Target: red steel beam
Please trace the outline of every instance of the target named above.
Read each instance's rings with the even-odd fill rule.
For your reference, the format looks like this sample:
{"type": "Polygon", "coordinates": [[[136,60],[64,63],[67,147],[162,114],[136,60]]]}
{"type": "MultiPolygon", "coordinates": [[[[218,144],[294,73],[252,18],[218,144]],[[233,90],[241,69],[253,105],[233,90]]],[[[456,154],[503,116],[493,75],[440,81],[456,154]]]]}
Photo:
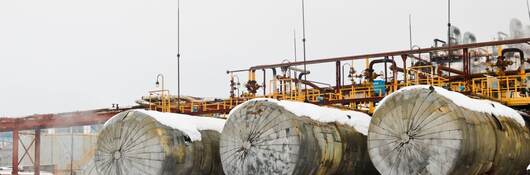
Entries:
{"type": "Polygon", "coordinates": [[[84,111],[64,113],[54,114],[41,114],[18,118],[0,117],[0,132],[6,132],[16,130],[26,130],[50,128],[65,127],[77,126],[90,125],[94,124],[103,123],[118,113],[133,108],[126,108],[117,110],[105,109],[84,111]]]}
{"type": "Polygon", "coordinates": [[[13,146],[12,151],[12,170],[11,174],[18,175],[19,168],[19,156],[18,158],[19,150],[18,151],[20,139],[18,131],[25,130],[35,129],[35,150],[34,173],[38,175],[40,174],[40,141],[41,129],[46,128],[68,127],[75,126],[91,125],[105,122],[112,117],[120,112],[131,109],[138,108],[137,106],[132,108],[118,109],[114,110],[110,109],[104,109],[84,111],[64,113],[54,114],[42,114],[16,118],[4,117],[0,117],[0,132],[5,132],[12,131],[13,135],[12,142],[13,146]]]}

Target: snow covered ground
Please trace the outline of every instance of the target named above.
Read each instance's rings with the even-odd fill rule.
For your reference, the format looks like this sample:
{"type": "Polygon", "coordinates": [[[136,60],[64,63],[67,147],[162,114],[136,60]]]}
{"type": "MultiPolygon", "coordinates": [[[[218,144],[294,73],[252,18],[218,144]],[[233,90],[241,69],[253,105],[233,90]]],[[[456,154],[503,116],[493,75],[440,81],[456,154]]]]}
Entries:
{"type": "MultiPolygon", "coordinates": [[[[0,167],[0,175],[11,175],[11,173],[12,169],[7,167],[0,167]]],[[[33,175],[36,173],[32,172],[27,172],[19,171],[18,174],[21,175],[33,175]]],[[[43,175],[53,175],[52,173],[46,172],[41,171],[40,174],[43,175]]]]}

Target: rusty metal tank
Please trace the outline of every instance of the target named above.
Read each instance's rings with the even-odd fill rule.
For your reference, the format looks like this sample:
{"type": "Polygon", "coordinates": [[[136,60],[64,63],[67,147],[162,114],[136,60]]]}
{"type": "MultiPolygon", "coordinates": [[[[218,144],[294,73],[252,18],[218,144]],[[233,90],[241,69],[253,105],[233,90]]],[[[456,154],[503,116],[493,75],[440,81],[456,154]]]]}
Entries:
{"type": "Polygon", "coordinates": [[[376,168],[383,174],[407,175],[412,174],[447,175],[472,175],[481,174],[516,175],[526,173],[526,168],[530,162],[530,148],[529,123],[518,113],[514,110],[498,103],[485,100],[472,99],[464,95],[437,87],[421,86],[415,86],[402,89],[383,99],[376,110],[370,124],[368,138],[369,155],[376,168]]]}
{"type": "Polygon", "coordinates": [[[366,144],[366,133],[370,118],[365,114],[351,111],[349,112],[298,102],[279,101],[270,99],[260,99],[247,102],[233,109],[230,114],[221,136],[220,149],[223,168],[226,174],[240,175],[247,174],[268,174],[305,175],[358,174],[369,175],[378,173],[369,160],[366,144]]]}
{"type": "Polygon", "coordinates": [[[94,160],[98,173],[108,175],[123,175],[140,174],[145,175],[149,174],[156,175],[208,175],[223,174],[219,156],[219,140],[224,120],[175,114],[163,113],[153,111],[137,110],[133,110],[120,113],[109,120],[98,135],[97,148],[94,160]]]}

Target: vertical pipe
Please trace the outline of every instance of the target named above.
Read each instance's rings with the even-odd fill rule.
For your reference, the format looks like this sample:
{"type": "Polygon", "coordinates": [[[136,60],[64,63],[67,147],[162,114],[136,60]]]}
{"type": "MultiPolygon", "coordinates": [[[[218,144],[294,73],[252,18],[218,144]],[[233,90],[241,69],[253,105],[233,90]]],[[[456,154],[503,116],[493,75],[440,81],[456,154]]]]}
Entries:
{"type": "Polygon", "coordinates": [[[272,74],[273,72],[272,80],[271,89],[273,94],[275,95],[278,90],[277,87],[277,73],[275,68],[272,68],[272,74]]]}
{"type": "Polygon", "coordinates": [[[35,144],[34,151],[35,155],[34,170],[35,175],[40,175],[40,149],[41,137],[41,132],[40,128],[36,128],[38,129],[35,129],[35,144]]]}
{"type": "Polygon", "coordinates": [[[345,68],[344,70],[344,65],[342,65],[341,74],[341,79],[342,77],[341,81],[341,85],[344,86],[345,84],[345,80],[344,76],[345,78],[344,72],[345,68]]]}
{"type": "Polygon", "coordinates": [[[411,14],[409,14],[409,42],[410,50],[412,50],[412,26],[411,21],[412,23],[411,18],[411,14]]]}
{"type": "Polygon", "coordinates": [[[468,48],[464,48],[463,51],[463,62],[464,76],[466,85],[470,84],[469,83],[470,77],[470,58],[468,50],[468,48]]]}
{"type": "Polygon", "coordinates": [[[397,90],[398,77],[397,64],[396,64],[394,56],[390,57],[392,58],[392,62],[394,63],[394,69],[392,69],[393,73],[393,92],[397,90]]]}
{"type": "Polygon", "coordinates": [[[406,85],[408,81],[407,77],[408,71],[406,65],[407,55],[401,55],[403,61],[404,77],[405,83],[406,85]]]}
{"type": "Polygon", "coordinates": [[[336,63],[336,92],[339,93],[340,93],[341,83],[341,63],[342,62],[338,61],[336,63]]]}
{"type": "Polygon", "coordinates": [[[530,19],[530,5],[528,0],[526,2],[527,8],[527,12],[530,19]]]}
{"type": "Polygon", "coordinates": [[[385,85],[388,81],[387,66],[388,57],[385,57],[384,68],[384,72],[385,76],[384,74],[385,80],[385,85]]]}
{"type": "Polygon", "coordinates": [[[19,155],[18,151],[19,145],[19,133],[18,128],[15,127],[14,131],[13,129],[12,146],[12,173],[10,174],[14,175],[18,175],[19,160],[18,155],[19,155]]]}
{"type": "Polygon", "coordinates": [[[266,96],[266,70],[264,69],[262,69],[263,73],[263,95],[266,96]]]}
{"type": "Polygon", "coordinates": [[[176,109],[177,113],[180,112],[180,55],[181,57],[180,52],[180,0],[178,0],[177,3],[177,42],[177,105],[176,109]]]}
{"type": "MultiPolygon", "coordinates": [[[[451,68],[451,56],[452,58],[451,49],[451,0],[448,0],[448,23],[447,44],[448,55],[447,56],[449,61],[448,63],[448,67],[451,68]]],[[[448,73],[449,77],[451,77],[451,72],[448,73]]]]}
{"type": "Polygon", "coordinates": [[[282,79],[280,79],[279,84],[280,84],[279,87],[280,85],[279,90],[282,95],[284,94],[284,83],[283,85],[284,80],[282,79]]]}
{"type": "MultiPolygon", "coordinates": [[[[412,23],[411,14],[409,14],[409,46],[411,51],[413,50],[412,39],[412,23]]],[[[414,59],[412,59],[411,62],[411,67],[414,66],[414,59]]]]}
{"type": "Polygon", "coordinates": [[[71,147],[70,154],[71,152],[70,157],[70,174],[73,175],[73,163],[74,157],[73,159],[74,153],[73,155],[74,143],[73,145],[74,141],[74,138],[73,127],[70,127],[71,135],[71,145],[70,145],[71,147]]]}
{"type": "MultiPolygon", "coordinates": [[[[307,77],[306,56],[306,38],[305,21],[305,0],[302,0],[302,12],[303,36],[302,43],[303,41],[303,57],[304,63],[303,67],[304,71],[304,81],[307,81],[307,77]]],[[[308,97],[307,84],[304,84],[305,97],[305,101],[308,101],[308,97]]]]}
{"type": "Polygon", "coordinates": [[[528,0],[526,1],[527,9],[527,11],[530,19],[530,5],[528,0]]]}
{"type": "MultiPolygon", "coordinates": [[[[296,30],[293,30],[293,34],[294,48],[294,62],[297,62],[297,44],[296,39],[297,41],[296,34],[296,30]]],[[[294,71],[294,77],[297,77],[297,71],[294,71]]],[[[295,68],[297,67],[295,66],[294,66],[295,68]]]]}

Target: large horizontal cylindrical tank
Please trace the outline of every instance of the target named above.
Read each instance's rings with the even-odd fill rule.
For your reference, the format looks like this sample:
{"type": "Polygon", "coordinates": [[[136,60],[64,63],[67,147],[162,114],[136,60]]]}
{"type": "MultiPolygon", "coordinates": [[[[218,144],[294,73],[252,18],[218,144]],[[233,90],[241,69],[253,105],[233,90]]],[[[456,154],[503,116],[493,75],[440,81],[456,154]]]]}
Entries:
{"type": "Polygon", "coordinates": [[[472,99],[462,94],[446,90],[438,87],[422,86],[413,86],[404,88],[392,94],[381,101],[373,116],[369,129],[368,144],[370,157],[377,169],[383,174],[407,175],[412,174],[447,175],[469,175],[488,174],[509,175],[523,174],[530,161],[530,140],[528,123],[518,112],[504,105],[486,100],[472,99]]]}
{"type": "Polygon", "coordinates": [[[226,174],[240,175],[247,174],[263,174],[302,175],[359,174],[367,175],[372,174],[378,174],[369,159],[366,144],[366,135],[370,117],[363,113],[316,106],[312,104],[288,101],[279,101],[271,99],[256,99],[244,103],[232,110],[222,133],[220,147],[221,157],[223,168],[226,174]]]}
{"type": "Polygon", "coordinates": [[[97,144],[97,150],[94,158],[97,171],[101,174],[110,175],[140,174],[145,175],[149,174],[156,175],[208,175],[223,174],[219,154],[219,145],[220,133],[224,124],[224,120],[219,119],[191,116],[179,114],[163,113],[154,111],[136,110],[132,110],[117,114],[109,120],[99,134],[97,144]]]}

